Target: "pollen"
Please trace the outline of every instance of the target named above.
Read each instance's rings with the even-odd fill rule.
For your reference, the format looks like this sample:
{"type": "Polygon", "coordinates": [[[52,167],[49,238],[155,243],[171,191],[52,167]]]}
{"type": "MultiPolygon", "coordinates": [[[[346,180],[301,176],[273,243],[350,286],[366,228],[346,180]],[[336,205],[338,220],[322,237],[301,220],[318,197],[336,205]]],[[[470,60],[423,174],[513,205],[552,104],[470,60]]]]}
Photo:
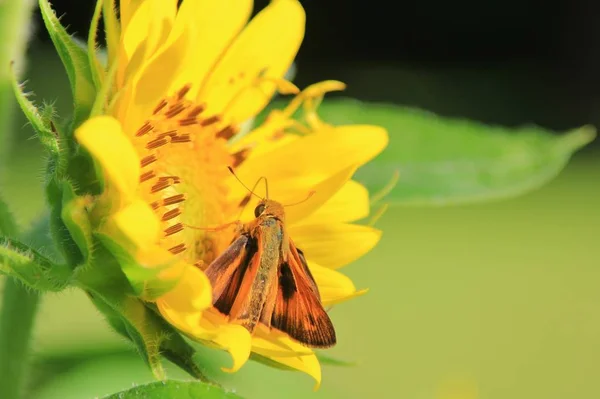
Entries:
{"type": "Polygon", "coordinates": [[[157,160],[157,158],[155,154],[150,154],[152,155],[145,156],[145,157],[141,159],[140,164],[142,168],[147,166],[151,164],[157,160]]]}
{"type": "Polygon", "coordinates": [[[183,252],[187,249],[186,248],[185,244],[182,243],[170,248],[169,247],[169,251],[174,254],[178,254],[183,252]]]}
{"type": "Polygon", "coordinates": [[[154,170],[150,170],[145,172],[140,175],[140,182],[144,182],[149,180],[155,177],[156,175],[154,170]]]}
{"type": "Polygon", "coordinates": [[[168,221],[180,215],[181,215],[181,209],[179,208],[175,208],[171,210],[164,213],[161,219],[163,221],[168,221]]]}
{"type": "Polygon", "coordinates": [[[180,223],[176,223],[176,224],[169,227],[164,230],[166,236],[169,236],[177,233],[182,231],[183,229],[183,225],[180,223]]]}
{"type": "Polygon", "coordinates": [[[163,226],[164,235],[160,242],[162,247],[191,263],[208,263],[229,244],[231,237],[224,237],[198,229],[190,229],[185,226],[204,227],[218,225],[229,222],[225,217],[234,213],[238,203],[229,203],[226,180],[232,177],[226,167],[237,167],[245,161],[251,152],[250,148],[244,148],[234,153],[229,148],[227,143],[239,133],[238,124],[223,120],[223,116],[219,114],[203,115],[208,105],[195,103],[186,97],[192,88],[187,84],[170,97],[160,100],[149,117],[134,133],[134,144],[140,156],[140,165],[142,169],[140,176],[142,196],[156,213],[163,226]]]}

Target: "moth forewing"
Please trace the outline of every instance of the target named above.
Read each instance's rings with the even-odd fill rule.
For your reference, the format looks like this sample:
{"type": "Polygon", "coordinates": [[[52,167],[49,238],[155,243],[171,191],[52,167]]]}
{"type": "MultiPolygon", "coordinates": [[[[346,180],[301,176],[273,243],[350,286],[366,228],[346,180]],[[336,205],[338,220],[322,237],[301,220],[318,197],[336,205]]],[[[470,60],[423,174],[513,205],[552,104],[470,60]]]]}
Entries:
{"type": "Polygon", "coordinates": [[[205,273],[211,283],[213,292],[213,297],[219,298],[223,292],[230,284],[234,273],[246,254],[246,246],[249,239],[248,235],[240,234],[231,244],[226,250],[213,261],[205,271],[205,273]]]}

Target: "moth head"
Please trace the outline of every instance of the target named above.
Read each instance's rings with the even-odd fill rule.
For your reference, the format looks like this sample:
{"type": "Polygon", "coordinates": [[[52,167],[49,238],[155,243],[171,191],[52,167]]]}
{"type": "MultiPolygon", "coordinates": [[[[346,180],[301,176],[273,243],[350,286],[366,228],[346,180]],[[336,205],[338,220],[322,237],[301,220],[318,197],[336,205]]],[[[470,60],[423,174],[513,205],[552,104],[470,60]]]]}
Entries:
{"type": "Polygon", "coordinates": [[[284,215],[284,209],[283,205],[275,201],[267,199],[262,199],[255,208],[254,213],[256,218],[263,216],[270,216],[282,219],[284,215]]]}

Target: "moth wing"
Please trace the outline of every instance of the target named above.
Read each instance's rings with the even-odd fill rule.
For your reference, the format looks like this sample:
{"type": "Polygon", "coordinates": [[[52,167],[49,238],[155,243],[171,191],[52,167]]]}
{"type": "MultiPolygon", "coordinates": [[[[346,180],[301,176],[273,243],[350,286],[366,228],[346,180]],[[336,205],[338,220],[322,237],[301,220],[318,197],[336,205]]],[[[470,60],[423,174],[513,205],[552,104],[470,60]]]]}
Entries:
{"type": "Polygon", "coordinates": [[[228,315],[241,287],[244,275],[252,258],[256,253],[256,246],[252,239],[245,233],[236,238],[228,248],[209,265],[205,272],[213,288],[213,304],[219,311],[228,315]]]}
{"type": "Polygon", "coordinates": [[[270,325],[286,333],[292,338],[310,347],[324,348],[333,346],[336,342],[336,337],[333,325],[327,313],[321,303],[317,286],[308,267],[303,255],[290,240],[289,244],[290,248],[288,259],[280,263],[278,274],[278,289],[270,325]]]}

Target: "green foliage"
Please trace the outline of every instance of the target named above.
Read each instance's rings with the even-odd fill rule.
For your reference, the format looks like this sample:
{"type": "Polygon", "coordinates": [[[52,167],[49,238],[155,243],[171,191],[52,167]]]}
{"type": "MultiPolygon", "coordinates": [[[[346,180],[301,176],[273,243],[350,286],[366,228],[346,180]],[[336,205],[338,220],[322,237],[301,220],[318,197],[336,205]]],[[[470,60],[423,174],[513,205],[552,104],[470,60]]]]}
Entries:
{"type": "Polygon", "coordinates": [[[103,399],[159,399],[163,398],[184,399],[194,399],[198,398],[209,399],[230,399],[241,398],[240,396],[216,386],[199,382],[173,381],[167,381],[157,382],[137,387],[105,397],[103,399]]]}
{"type": "Polygon", "coordinates": [[[540,187],[555,177],[565,166],[573,153],[594,139],[596,130],[588,125],[560,135],[538,127],[527,127],[512,129],[486,125],[472,121],[443,118],[431,113],[415,109],[381,104],[370,104],[353,100],[345,99],[337,101],[326,101],[319,107],[319,114],[326,122],[334,124],[373,124],[388,128],[390,143],[384,152],[357,172],[356,179],[365,184],[372,194],[386,189],[395,172],[399,172],[399,180],[386,197],[386,201],[391,204],[424,206],[458,204],[518,196],[540,187]]]}
{"type": "Polygon", "coordinates": [[[92,265],[79,270],[77,275],[78,285],[87,292],[93,303],[105,316],[107,320],[116,331],[131,341],[152,371],[156,378],[160,379],[164,378],[164,371],[161,362],[161,354],[181,367],[196,379],[205,379],[200,367],[194,358],[195,351],[183,338],[176,329],[161,318],[154,310],[141,300],[131,295],[134,291],[115,257],[101,246],[97,244],[97,249],[94,253],[94,261],[92,265]]]}
{"type": "MultiPolygon", "coordinates": [[[[78,244],[71,235],[70,231],[63,218],[63,203],[68,201],[69,198],[65,201],[64,197],[65,189],[64,189],[66,182],[53,175],[51,171],[48,171],[49,177],[46,187],[46,197],[50,206],[49,229],[55,244],[58,250],[69,266],[73,269],[84,262],[84,256],[79,248],[78,244]]],[[[65,192],[69,193],[70,189],[65,192]]],[[[70,221],[67,217],[68,223],[70,221]]]]}
{"type": "Polygon", "coordinates": [[[47,0],[39,0],[39,4],[43,19],[46,27],[57,51],[62,61],[70,81],[71,89],[74,101],[74,112],[72,117],[70,133],[87,118],[91,111],[96,95],[92,73],[86,49],[78,45],[76,41],[69,35],[59,21],[47,0]]]}
{"type": "Polygon", "coordinates": [[[65,265],[53,262],[49,259],[30,247],[16,240],[0,236],[0,272],[17,278],[26,285],[32,288],[43,291],[59,291],[65,288],[70,279],[70,269],[65,265]]]}
{"type": "Polygon", "coordinates": [[[95,88],[99,90],[102,85],[102,81],[104,76],[103,68],[97,56],[98,47],[97,42],[97,32],[104,1],[102,0],[98,0],[92,18],[88,35],[87,50],[88,60],[90,67],[91,74],[95,88]]]}
{"type": "Polygon", "coordinates": [[[172,288],[178,281],[161,278],[158,275],[171,265],[170,263],[162,265],[157,265],[150,268],[142,265],[137,261],[128,248],[125,248],[108,235],[101,233],[96,233],[96,236],[104,247],[110,251],[117,261],[128,281],[133,291],[132,294],[145,300],[150,301],[154,301],[172,288]]]}
{"type": "Polygon", "coordinates": [[[17,226],[13,215],[8,206],[0,196],[0,235],[3,235],[11,237],[15,237],[17,233],[17,226]]]}

